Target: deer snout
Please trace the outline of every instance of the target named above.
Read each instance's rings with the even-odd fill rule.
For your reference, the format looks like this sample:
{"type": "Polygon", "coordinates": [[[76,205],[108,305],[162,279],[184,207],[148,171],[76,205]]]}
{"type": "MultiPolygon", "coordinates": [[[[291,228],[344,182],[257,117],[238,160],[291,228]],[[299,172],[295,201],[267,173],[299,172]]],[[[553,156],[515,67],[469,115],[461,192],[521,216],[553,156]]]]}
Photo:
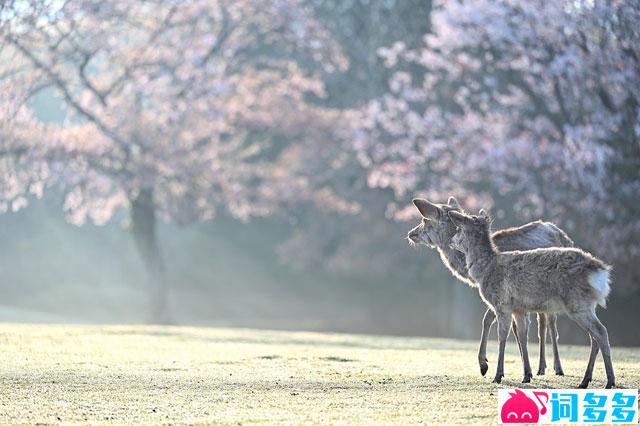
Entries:
{"type": "Polygon", "coordinates": [[[416,244],[420,242],[419,233],[419,231],[415,229],[413,229],[408,233],[407,237],[411,242],[416,244]]]}

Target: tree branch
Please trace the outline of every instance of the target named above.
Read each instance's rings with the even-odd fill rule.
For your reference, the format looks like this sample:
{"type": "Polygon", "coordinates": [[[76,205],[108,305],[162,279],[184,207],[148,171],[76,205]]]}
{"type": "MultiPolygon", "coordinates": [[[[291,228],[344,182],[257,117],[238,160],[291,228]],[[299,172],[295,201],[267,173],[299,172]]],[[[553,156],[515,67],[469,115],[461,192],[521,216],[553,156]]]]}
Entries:
{"type": "Polygon", "coordinates": [[[85,52],[83,59],[78,69],[78,74],[82,82],[84,83],[88,90],[92,92],[98,99],[103,106],[106,106],[106,99],[105,95],[101,92],[91,83],[86,74],[86,68],[95,54],[95,52],[85,52]]]}
{"type": "Polygon", "coordinates": [[[77,113],[83,116],[92,123],[96,125],[104,134],[118,144],[127,153],[131,152],[128,141],[123,138],[105,124],[94,114],[82,106],[72,95],[64,80],[15,39],[12,36],[7,39],[32,62],[34,66],[44,72],[58,89],[60,90],[67,103],[75,109],[77,113]]]}
{"type": "MultiPolygon", "coordinates": [[[[177,10],[177,6],[173,5],[170,9],[160,25],[156,29],[149,37],[149,38],[137,56],[142,57],[145,52],[169,26],[170,22],[177,10]]],[[[147,65],[150,63],[145,61],[145,62],[134,63],[125,67],[124,70],[120,76],[116,78],[106,90],[102,92],[106,98],[109,95],[121,85],[126,79],[130,78],[132,71],[138,67],[147,65]]]]}
{"type": "MultiPolygon", "coordinates": [[[[105,163],[105,159],[116,164],[120,161],[116,158],[105,154],[96,155],[86,152],[73,149],[73,151],[58,147],[53,148],[45,148],[45,151],[38,157],[43,161],[48,163],[55,162],[65,162],[75,160],[81,160],[86,161],[90,164],[92,168],[112,177],[122,177],[123,173],[122,169],[115,167],[110,167],[105,163]]],[[[15,147],[0,149],[0,158],[7,157],[12,157],[19,158],[33,151],[34,147],[27,145],[19,145],[15,147]]],[[[42,148],[41,144],[38,148],[42,148]]]]}

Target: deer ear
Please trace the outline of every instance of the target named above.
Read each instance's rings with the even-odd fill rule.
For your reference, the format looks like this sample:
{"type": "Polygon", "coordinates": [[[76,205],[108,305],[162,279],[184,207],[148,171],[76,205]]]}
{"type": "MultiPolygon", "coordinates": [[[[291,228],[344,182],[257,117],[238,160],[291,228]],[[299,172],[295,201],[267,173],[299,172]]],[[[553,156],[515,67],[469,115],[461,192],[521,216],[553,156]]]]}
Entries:
{"type": "Polygon", "coordinates": [[[448,214],[449,217],[456,226],[462,226],[464,225],[472,219],[468,216],[459,212],[453,211],[449,211],[448,214]]]}
{"type": "Polygon", "coordinates": [[[461,206],[455,197],[451,196],[450,196],[448,200],[447,204],[452,207],[459,210],[462,210],[461,206]]]}
{"type": "Polygon", "coordinates": [[[484,209],[480,209],[479,214],[478,212],[478,217],[484,220],[488,223],[491,224],[493,223],[493,219],[484,209]]]}
{"type": "Polygon", "coordinates": [[[424,199],[415,198],[417,199],[413,199],[413,203],[419,211],[421,215],[425,218],[432,219],[438,219],[443,212],[438,206],[424,199]]]}

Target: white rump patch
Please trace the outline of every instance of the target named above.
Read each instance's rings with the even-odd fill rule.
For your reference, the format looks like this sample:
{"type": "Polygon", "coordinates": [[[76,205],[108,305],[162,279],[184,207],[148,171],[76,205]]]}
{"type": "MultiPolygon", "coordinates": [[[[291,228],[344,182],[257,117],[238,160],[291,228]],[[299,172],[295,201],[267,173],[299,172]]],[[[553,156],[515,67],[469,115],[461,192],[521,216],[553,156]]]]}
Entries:
{"type": "Polygon", "coordinates": [[[602,269],[595,272],[592,272],[589,276],[589,282],[590,286],[594,289],[597,296],[597,301],[600,306],[606,307],[606,300],[610,292],[610,286],[609,282],[610,278],[610,273],[609,269],[602,269]]]}

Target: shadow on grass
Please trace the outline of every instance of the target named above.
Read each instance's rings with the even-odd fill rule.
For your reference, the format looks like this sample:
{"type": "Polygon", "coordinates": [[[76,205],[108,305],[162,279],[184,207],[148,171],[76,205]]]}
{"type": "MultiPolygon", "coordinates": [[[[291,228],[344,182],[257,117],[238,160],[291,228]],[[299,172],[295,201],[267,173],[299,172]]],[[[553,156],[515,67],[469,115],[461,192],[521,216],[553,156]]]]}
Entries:
{"type": "Polygon", "coordinates": [[[163,327],[159,329],[145,327],[140,329],[131,328],[123,329],[100,329],[97,334],[124,336],[128,335],[156,337],[163,337],[219,344],[251,344],[274,345],[298,345],[368,349],[417,350],[431,350],[468,351],[468,342],[438,338],[419,338],[411,337],[405,338],[390,336],[371,336],[361,335],[357,336],[336,334],[318,334],[317,339],[312,332],[294,332],[264,331],[263,337],[244,335],[243,329],[238,329],[238,337],[200,334],[182,330],[178,327],[163,327]]]}

